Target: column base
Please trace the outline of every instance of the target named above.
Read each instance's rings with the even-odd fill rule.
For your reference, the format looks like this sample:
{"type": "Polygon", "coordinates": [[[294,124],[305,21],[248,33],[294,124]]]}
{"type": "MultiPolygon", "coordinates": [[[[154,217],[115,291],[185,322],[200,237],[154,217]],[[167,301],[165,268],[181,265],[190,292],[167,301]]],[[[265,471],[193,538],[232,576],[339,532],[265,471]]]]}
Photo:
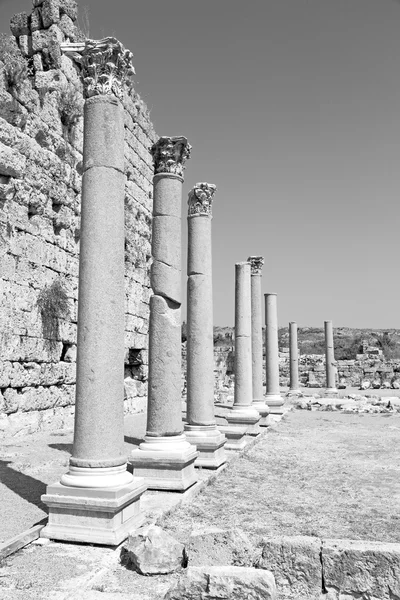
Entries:
{"type": "Polygon", "coordinates": [[[176,491],[183,492],[197,482],[197,475],[193,464],[199,455],[195,447],[186,441],[186,436],[183,434],[169,437],[157,437],[145,436],[145,441],[141,443],[138,449],[132,451],[129,461],[133,468],[134,477],[145,477],[148,489],[176,491]]]}
{"type": "Polygon", "coordinates": [[[270,410],[270,414],[283,414],[283,408],[284,400],[280,394],[266,394],[265,399],[265,403],[269,406],[270,410]]]}
{"type": "Polygon", "coordinates": [[[253,402],[252,406],[257,410],[261,418],[258,424],[261,427],[265,427],[269,426],[268,418],[267,418],[270,413],[270,408],[265,402],[261,400],[256,400],[258,401],[253,401],[253,402]]]}
{"type": "Polygon", "coordinates": [[[339,392],[337,388],[326,388],[324,392],[324,394],[328,397],[335,397],[339,395],[339,392]]]}
{"type": "Polygon", "coordinates": [[[231,407],[231,412],[225,416],[226,419],[231,426],[236,427],[240,427],[247,426],[246,434],[254,436],[258,435],[260,432],[259,423],[260,419],[260,415],[258,411],[251,405],[247,406],[235,406],[235,405],[231,407]]]}
{"type": "Polygon", "coordinates": [[[302,393],[303,392],[299,389],[289,389],[286,395],[288,397],[301,395],[302,393]]]}
{"type": "Polygon", "coordinates": [[[131,483],[112,488],[92,488],[74,487],[58,483],[47,486],[46,493],[41,498],[42,502],[49,507],[48,525],[40,532],[42,537],[57,540],[109,545],[117,545],[127,538],[130,533],[142,525],[145,519],[144,513],[140,512],[140,497],[147,488],[146,482],[142,479],[131,479],[131,483]]]}
{"type": "Polygon", "coordinates": [[[198,449],[199,455],[194,464],[197,467],[216,469],[226,462],[225,448],[226,438],[215,426],[198,426],[185,424],[185,433],[187,441],[198,449]]]}
{"type": "Polygon", "coordinates": [[[246,435],[247,429],[246,427],[242,427],[236,426],[232,427],[226,426],[219,426],[220,432],[224,434],[227,440],[225,446],[225,450],[230,451],[241,451],[246,447],[247,443],[246,435]]]}

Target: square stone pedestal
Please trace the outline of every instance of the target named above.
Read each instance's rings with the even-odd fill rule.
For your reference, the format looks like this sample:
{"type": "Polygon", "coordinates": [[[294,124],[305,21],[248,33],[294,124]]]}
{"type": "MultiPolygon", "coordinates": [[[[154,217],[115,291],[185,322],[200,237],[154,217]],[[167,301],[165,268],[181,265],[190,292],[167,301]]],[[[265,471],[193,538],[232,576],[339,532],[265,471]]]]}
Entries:
{"type": "MultiPolygon", "coordinates": [[[[174,437],[168,438],[160,438],[148,439],[146,435],[145,442],[141,443],[138,449],[132,451],[129,461],[133,469],[133,475],[136,477],[145,477],[148,489],[157,490],[164,490],[184,492],[196,482],[198,478],[194,466],[195,461],[199,455],[196,447],[186,442],[175,442],[174,437]]],[[[178,436],[181,437],[185,439],[185,436],[178,436]]]]}
{"type": "Polygon", "coordinates": [[[195,466],[205,468],[216,469],[226,462],[226,458],[224,446],[225,446],[227,439],[218,429],[208,427],[185,425],[185,434],[188,442],[196,447],[199,455],[195,462],[195,466]]]}
{"type": "Polygon", "coordinates": [[[224,434],[227,440],[225,444],[225,450],[240,451],[246,447],[247,443],[246,435],[247,431],[247,427],[231,426],[218,426],[220,432],[224,434]]]}
{"type": "Polygon", "coordinates": [[[324,392],[325,397],[331,397],[335,398],[339,396],[339,392],[337,388],[326,388],[324,392]]]}
{"type": "Polygon", "coordinates": [[[274,394],[268,395],[268,393],[265,397],[265,404],[267,404],[270,410],[270,414],[277,414],[282,415],[285,411],[283,407],[284,403],[284,400],[280,394],[274,394]]]}
{"type": "Polygon", "coordinates": [[[41,497],[43,503],[49,507],[49,514],[48,523],[41,533],[42,537],[58,540],[109,545],[117,545],[127,538],[130,532],[141,526],[144,521],[144,515],[140,510],[140,497],[147,488],[146,482],[142,479],[135,479],[132,483],[116,488],[101,488],[93,489],[72,487],[57,483],[47,486],[46,494],[41,497]]]}

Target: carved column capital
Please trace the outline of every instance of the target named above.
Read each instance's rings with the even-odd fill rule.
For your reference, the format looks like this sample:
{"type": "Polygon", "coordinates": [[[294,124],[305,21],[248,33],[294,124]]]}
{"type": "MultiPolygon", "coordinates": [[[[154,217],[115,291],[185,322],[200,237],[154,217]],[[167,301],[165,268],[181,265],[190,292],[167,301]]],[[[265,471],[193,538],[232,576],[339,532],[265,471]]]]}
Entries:
{"type": "Polygon", "coordinates": [[[205,182],[197,183],[189,193],[188,198],[188,216],[203,215],[212,216],[212,205],[213,197],[216,191],[216,185],[205,182]]]}
{"type": "Polygon", "coordinates": [[[168,173],[177,175],[183,178],[186,160],[190,159],[191,150],[192,148],[186,137],[180,136],[168,137],[170,136],[163,136],[152,146],[151,151],[153,158],[155,174],[168,173]]]}
{"type": "Polygon", "coordinates": [[[89,98],[96,95],[114,95],[119,99],[123,98],[124,85],[131,85],[131,79],[135,72],[132,63],[133,54],[125,48],[116,38],[108,37],[101,40],[87,40],[82,55],[81,63],[85,97],[89,98]]]}
{"type": "Polygon", "coordinates": [[[261,275],[263,266],[264,264],[264,257],[260,256],[251,256],[247,259],[250,264],[251,268],[251,275],[261,275]]]}

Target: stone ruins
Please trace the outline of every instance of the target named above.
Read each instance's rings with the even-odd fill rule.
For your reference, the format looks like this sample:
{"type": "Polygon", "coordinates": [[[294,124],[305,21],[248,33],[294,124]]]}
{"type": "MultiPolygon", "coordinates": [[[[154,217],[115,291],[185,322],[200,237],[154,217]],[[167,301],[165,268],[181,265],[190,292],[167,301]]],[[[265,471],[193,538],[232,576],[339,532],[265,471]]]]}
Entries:
{"type": "MultiPolygon", "coordinates": [[[[133,56],[115,37],[87,40],[76,27],[77,7],[75,0],[35,0],[32,14],[17,14],[10,25],[15,41],[9,42],[9,56],[22,57],[21,71],[11,70],[12,60],[4,55],[0,64],[0,193],[1,284],[0,431],[13,436],[53,428],[74,427],[74,440],[67,470],[57,482],[49,484],[41,498],[48,509],[48,520],[40,536],[54,540],[117,546],[145,522],[142,496],[148,490],[184,493],[200,481],[204,469],[221,471],[231,453],[242,450],[289,409],[286,398],[302,396],[302,386],[318,383],[309,373],[323,373],[324,397],[337,399],[349,380],[348,367],[335,359],[332,320],[324,323],[325,357],[304,377],[305,356],[299,355],[298,325],[290,321],[288,352],[279,352],[277,293],[264,293],[265,321],[265,345],[263,339],[262,255],[235,264],[235,309],[234,352],[226,356],[214,346],[211,225],[216,186],[206,182],[195,183],[188,195],[187,340],[184,350],[186,394],[182,394],[181,204],[185,170],[192,148],[185,136],[156,136],[145,106],[132,88],[133,56]],[[124,444],[124,415],[146,411],[146,435],[127,457],[124,444]],[[283,377],[289,388],[286,395],[282,390],[283,377]]],[[[250,571],[249,580],[259,579],[267,597],[276,598],[273,573],[250,571]]],[[[247,578],[233,567],[225,577],[247,578]]],[[[150,527],[148,537],[162,535],[150,527]]],[[[178,543],[179,568],[184,558],[178,543]]]]}

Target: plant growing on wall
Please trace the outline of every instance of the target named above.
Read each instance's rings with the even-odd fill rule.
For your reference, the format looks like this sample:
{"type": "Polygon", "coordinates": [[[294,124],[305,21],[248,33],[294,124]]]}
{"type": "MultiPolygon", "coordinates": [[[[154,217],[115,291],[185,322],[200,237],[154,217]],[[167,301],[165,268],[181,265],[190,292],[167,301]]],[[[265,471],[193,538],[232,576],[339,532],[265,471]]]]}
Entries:
{"type": "Polygon", "coordinates": [[[55,280],[51,285],[43,288],[39,294],[37,304],[41,315],[43,336],[49,343],[52,349],[60,338],[60,320],[65,319],[69,316],[69,309],[68,298],[64,288],[60,280],[55,280]]]}
{"type": "Polygon", "coordinates": [[[59,100],[58,105],[61,122],[69,131],[78,123],[83,113],[83,103],[82,94],[78,88],[65,85],[59,92],[59,100]]]}
{"type": "Polygon", "coordinates": [[[4,65],[4,73],[9,90],[19,87],[30,73],[27,61],[21,53],[13,37],[3,33],[0,33],[0,61],[2,61],[4,65]]]}

